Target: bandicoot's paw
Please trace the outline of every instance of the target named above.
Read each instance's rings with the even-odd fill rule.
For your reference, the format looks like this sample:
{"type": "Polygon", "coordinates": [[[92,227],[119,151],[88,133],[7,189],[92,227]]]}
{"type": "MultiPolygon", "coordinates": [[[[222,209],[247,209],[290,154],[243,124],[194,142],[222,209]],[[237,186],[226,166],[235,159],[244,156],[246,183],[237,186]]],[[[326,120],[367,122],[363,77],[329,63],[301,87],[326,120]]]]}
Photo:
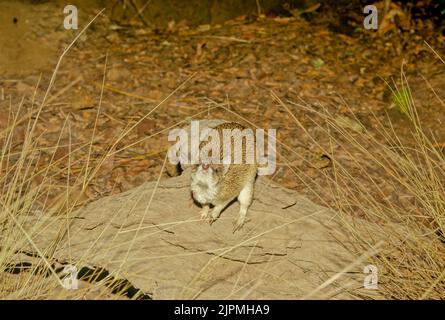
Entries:
{"type": "Polygon", "coordinates": [[[233,233],[234,233],[242,228],[245,222],[245,218],[241,216],[235,221],[234,221],[233,225],[234,225],[233,233]]]}
{"type": "Polygon", "coordinates": [[[204,208],[199,212],[200,214],[201,219],[205,220],[206,219],[208,218],[209,214],[209,210],[205,208],[204,208]]]}
{"type": "Polygon", "coordinates": [[[217,217],[210,216],[208,220],[209,224],[212,225],[217,219],[217,217]]]}

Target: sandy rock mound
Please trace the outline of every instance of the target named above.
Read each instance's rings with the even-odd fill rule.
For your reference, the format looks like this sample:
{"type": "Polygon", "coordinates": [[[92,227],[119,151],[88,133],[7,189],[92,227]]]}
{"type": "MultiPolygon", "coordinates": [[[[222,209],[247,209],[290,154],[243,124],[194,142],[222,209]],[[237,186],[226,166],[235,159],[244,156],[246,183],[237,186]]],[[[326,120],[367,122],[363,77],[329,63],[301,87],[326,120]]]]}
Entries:
{"type": "MultiPolygon", "coordinates": [[[[260,299],[294,299],[306,297],[315,289],[353,263],[362,253],[352,254],[352,240],[341,233],[342,223],[334,212],[319,206],[290,190],[274,185],[267,178],[261,177],[257,181],[254,201],[248,215],[249,219],[241,231],[232,234],[232,222],[238,214],[239,205],[235,202],[227,208],[212,226],[199,219],[199,208],[191,201],[189,183],[189,169],[180,176],[164,180],[146,183],[135,189],[118,195],[106,197],[72,213],[69,219],[69,233],[66,217],[35,218],[27,221],[28,228],[37,225],[44,226],[45,230],[34,237],[35,244],[44,252],[49,254],[60,263],[74,262],[78,268],[89,267],[103,268],[116,279],[124,279],[149,297],[156,299],[196,298],[201,299],[243,298],[260,299]]],[[[335,281],[312,293],[311,298],[360,298],[364,278],[363,269],[365,261],[349,270],[335,281]]]]}

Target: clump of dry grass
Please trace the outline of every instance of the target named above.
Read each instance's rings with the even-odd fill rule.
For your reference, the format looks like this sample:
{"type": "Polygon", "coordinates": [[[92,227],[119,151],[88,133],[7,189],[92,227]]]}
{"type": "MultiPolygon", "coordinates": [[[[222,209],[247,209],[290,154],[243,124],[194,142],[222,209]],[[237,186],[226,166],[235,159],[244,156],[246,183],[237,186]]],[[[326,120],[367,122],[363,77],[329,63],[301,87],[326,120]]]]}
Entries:
{"type": "MultiPolygon", "coordinates": [[[[315,123],[329,138],[329,146],[322,146],[315,139],[311,141],[332,158],[332,172],[324,174],[331,188],[331,199],[321,199],[326,204],[346,218],[355,217],[353,225],[345,221],[345,231],[349,232],[357,241],[356,249],[361,253],[371,249],[373,243],[383,239],[384,244],[372,259],[374,264],[379,270],[379,290],[386,298],[403,299],[445,299],[445,293],[445,163],[445,158],[441,144],[423,128],[406,78],[402,68],[401,77],[402,90],[407,94],[405,116],[409,118],[412,129],[412,136],[414,143],[406,143],[397,134],[389,118],[387,123],[381,123],[374,114],[378,126],[377,130],[351,130],[337,121],[335,116],[326,110],[318,111],[305,104],[288,103],[299,108],[303,108],[318,119],[315,123]]],[[[350,111],[351,119],[365,129],[356,116],[350,111]]],[[[282,105],[290,112],[290,108],[276,97],[282,105]]],[[[436,97],[443,106],[445,104],[436,93],[436,97]]],[[[396,86],[392,92],[400,92],[396,86]]],[[[294,117],[297,124],[301,126],[298,120],[294,117]]]]}
{"type": "MultiPolygon", "coordinates": [[[[37,135],[35,130],[38,116],[34,116],[42,109],[32,110],[36,103],[33,98],[31,105],[31,111],[20,117],[24,99],[15,112],[10,104],[10,114],[8,126],[0,135],[2,145],[0,157],[0,186],[2,190],[0,197],[0,222],[1,232],[0,261],[0,269],[2,273],[0,288],[3,298],[12,297],[30,298],[35,294],[46,291],[45,285],[46,281],[41,281],[42,277],[33,275],[53,274],[53,279],[60,283],[54,267],[48,259],[50,252],[42,252],[34,243],[32,239],[40,232],[44,232],[45,227],[44,223],[26,227],[23,222],[28,216],[38,215],[47,210],[57,210],[49,200],[57,188],[51,179],[57,164],[53,157],[60,144],[51,149],[53,155],[48,163],[44,163],[44,153],[49,150],[44,150],[40,145],[41,136],[37,135]],[[27,276],[12,277],[7,274],[13,272],[19,273],[23,267],[17,259],[19,253],[29,251],[35,251],[40,255],[42,264],[33,266],[27,276]],[[16,136],[19,122],[25,122],[25,132],[23,140],[16,136]]],[[[69,188],[64,194],[65,214],[69,216],[71,201],[69,188]]]]}
{"type": "MultiPolygon", "coordinates": [[[[73,220],[72,212],[90,200],[85,191],[107,159],[139,142],[117,148],[119,143],[146,118],[185,85],[194,75],[190,76],[150,111],[134,123],[128,123],[125,129],[107,146],[100,146],[107,151],[98,156],[94,151],[94,143],[105,84],[108,54],[105,59],[100,97],[92,135],[88,141],[75,144],[71,143],[70,115],[67,116],[55,145],[50,147],[44,146],[44,133],[37,130],[39,124],[43,124],[40,116],[48,102],[58,97],[65,89],[50,95],[60,65],[64,57],[80,36],[103,11],[102,10],[84,27],[61,54],[44,95],[41,101],[36,101],[36,94],[40,81],[36,85],[31,101],[24,98],[17,107],[9,103],[9,114],[7,127],[0,132],[0,187],[2,191],[0,195],[0,299],[46,299],[121,298],[127,294],[129,289],[137,292],[129,297],[136,299],[141,298],[141,292],[124,279],[116,277],[120,270],[115,270],[114,275],[101,268],[92,269],[69,257],[68,261],[59,262],[54,256],[56,248],[62,244],[70,245],[70,225],[73,220]],[[76,290],[66,290],[63,286],[63,278],[67,275],[62,271],[67,264],[76,267],[78,271],[85,273],[81,287],[76,290]],[[49,228],[48,224],[56,222],[60,232],[47,238],[53,242],[47,247],[41,248],[32,240],[41,236],[49,228]],[[37,263],[33,264],[22,262],[26,256],[32,256],[37,263]],[[61,158],[55,156],[60,148],[68,149],[61,158]],[[66,183],[60,184],[60,178],[66,178],[66,183]],[[49,222],[47,217],[60,217],[49,222]],[[28,220],[38,221],[30,226],[28,220]],[[16,134],[21,130],[25,133],[20,136],[16,134]],[[62,145],[63,139],[69,143],[62,145]]],[[[166,128],[146,139],[170,129],[166,128]]],[[[150,297],[143,295],[143,300],[150,297]]]]}
{"type": "MultiPolygon", "coordinates": [[[[9,103],[9,114],[7,126],[0,133],[0,262],[0,299],[39,299],[99,297],[108,297],[110,292],[101,285],[111,282],[107,276],[94,287],[87,285],[73,291],[63,289],[64,266],[53,259],[54,250],[61,241],[69,238],[70,215],[76,207],[89,199],[84,193],[86,187],[111,152],[112,148],[100,159],[91,159],[91,153],[94,136],[88,141],[80,145],[71,144],[70,120],[68,115],[61,130],[56,145],[48,148],[42,142],[44,133],[37,131],[37,125],[41,121],[40,116],[48,101],[59,95],[57,93],[50,98],[50,92],[54,84],[58,70],[64,56],[95,19],[101,14],[103,9],[85,26],[63,52],[58,61],[42,101],[36,101],[36,94],[40,81],[36,85],[31,101],[25,101],[25,96],[17,107],[9,103]],[[66,218],[59,233],[53,240],[53,245],[43,249],[38,247],[33,241],[39,234],[44,234],[48,223],[44,216],[48,213],[66,218]],[[23,255],[36,255],[36,265],[21,262],[23,255]],[[67,154],[57,159],[55,155],[59,148],[68,148],[67,154]],[[76,175],[71,172],[72,165],[81,163],[81,168],[76,175]],[[28,217],[37,217],[35,225],[25,224],[28,217]],[[62,136],[68,136],[68,145],[61,145],[62,136]],[[66,177],[66,185],[60,185],[57,181],[61,177],[66,177]],[[87,156],[79,156],[81,148],[88,150],[87,156]]],[[[91,282],[96,282],[94,273],[90,277],[91,282]]],[[[76,261],[68,261],[68,263],[76,266],[76,261]]],[[[126,288],[122,286],[120,291],[124,292],[126,288]]],[[[98,115],[100,111],[101,99],[99,103],[98,115]]]]}

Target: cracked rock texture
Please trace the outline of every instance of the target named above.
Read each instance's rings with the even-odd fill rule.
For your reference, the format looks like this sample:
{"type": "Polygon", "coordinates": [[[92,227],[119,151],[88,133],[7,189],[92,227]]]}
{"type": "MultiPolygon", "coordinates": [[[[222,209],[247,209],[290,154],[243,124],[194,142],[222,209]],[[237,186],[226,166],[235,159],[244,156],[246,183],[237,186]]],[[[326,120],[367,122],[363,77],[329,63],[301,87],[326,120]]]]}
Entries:
{"type": "Polygon", "coordinates": [[[238,216],[239,204],[235,202],[229,206],[212,226],[199,218],[199,207],[191,200],[189,184],[190,173],[188,168],[178,177],[146,183],[137,188],[121,194],[103,198],[72,213],[69,217],[28,217],[27,226],[45,227],[33,239],[41,251],[49,254],[60,263],[66,263],[70,261],[78,266],[94,266],[107,269],[113,277],[126,279],[135,287],[155,299],[245,299],[360,298],[365,276],[362,272],[366,261],[347,269],[343,275],[328,285],[325,282],[355,262],[363,252],[354,252],[354,241],[341,232],[344,223],[336,213],[315,204],[294,192],[275,185],[265,177],[259,177],[256,183],[254,201],[248,214],[248,219],[241,231],[232,234],[232,222],[238,216]]]}

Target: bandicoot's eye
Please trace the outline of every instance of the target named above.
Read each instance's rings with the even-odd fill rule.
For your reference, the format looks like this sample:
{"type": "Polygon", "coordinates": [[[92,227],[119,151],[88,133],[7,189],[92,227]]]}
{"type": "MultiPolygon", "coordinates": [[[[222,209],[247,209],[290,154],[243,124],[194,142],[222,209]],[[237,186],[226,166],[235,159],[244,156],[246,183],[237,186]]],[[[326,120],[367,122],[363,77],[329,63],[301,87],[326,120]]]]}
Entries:
{"type": "Polygon", "coordinates": [[[219,173],[220,169],[218,168],[214,168],[214,171],[217,173],[219,173]]]}

